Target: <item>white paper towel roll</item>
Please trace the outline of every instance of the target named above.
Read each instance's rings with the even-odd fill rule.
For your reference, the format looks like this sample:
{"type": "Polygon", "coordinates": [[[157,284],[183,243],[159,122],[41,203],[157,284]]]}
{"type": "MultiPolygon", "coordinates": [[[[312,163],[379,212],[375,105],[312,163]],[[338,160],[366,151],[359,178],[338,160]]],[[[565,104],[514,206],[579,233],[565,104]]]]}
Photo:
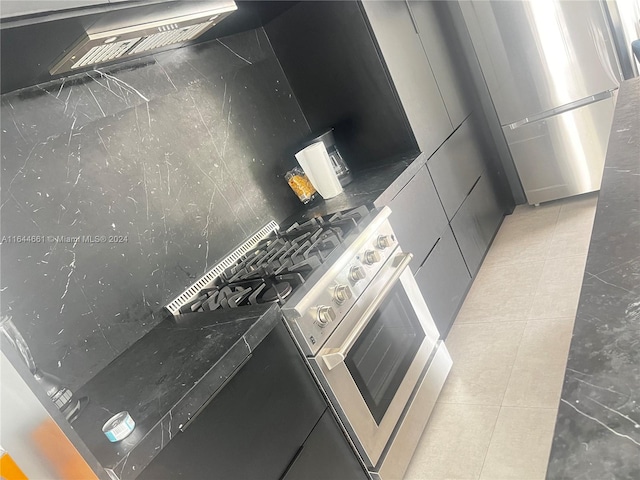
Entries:
{"type": "Polygon", "coordinates": [[[298,162],[320,195],[325,199],[334,197],[342,192],[343,190],[326,149],[322,142],[317,142],[306,147],[295,155],[298,162]]]}

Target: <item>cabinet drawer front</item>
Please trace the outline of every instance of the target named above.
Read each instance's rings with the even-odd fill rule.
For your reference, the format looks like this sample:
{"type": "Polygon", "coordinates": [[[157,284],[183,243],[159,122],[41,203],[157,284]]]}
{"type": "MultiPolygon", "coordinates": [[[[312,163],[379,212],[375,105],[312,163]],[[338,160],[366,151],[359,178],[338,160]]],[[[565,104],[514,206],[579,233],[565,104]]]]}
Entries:
{"type": "Polygon", "coordinates": [[[502,220],[503,213],[488,176],[484,173],[452,220],[451,226],[468,268],[472,276],[477,272],[484,256],[502,220]]]}
{"type": "Polygon", "coordinates": [[[456,131],[428,161],[428,167],[448,218],[452,219],[458,209],[480,176],[484,168],[481,147],[478,142],[473,128],[472,117],[468,117],[456,131]]]}
{"type": "Polygon", "coordinates": [[[423,167],[388,205],[392,211],[390,218],[391,225],[403,250],[415,254],[410,266],[415,273],[436,242],[447,223],[447,220],[434,186],[426,167],[423,167]]]}
{"type": "Polygon", "coordinates": [[[422,266],[415,275],[416,281],[422,293],[442,337],[446,336],[463,300],[471,280],[470,276],[451,229],[447,226],[442,236],[422,266]]]}

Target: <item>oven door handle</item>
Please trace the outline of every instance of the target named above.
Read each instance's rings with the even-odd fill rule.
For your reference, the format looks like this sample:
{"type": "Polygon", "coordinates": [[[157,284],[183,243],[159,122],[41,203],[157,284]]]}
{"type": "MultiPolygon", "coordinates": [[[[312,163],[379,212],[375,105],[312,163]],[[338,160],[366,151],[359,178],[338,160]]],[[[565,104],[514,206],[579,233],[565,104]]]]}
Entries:
{"type": "Polygon", "coordinates": [[[393,260],[395,266],[395,270],[376,298],[367,308],[358,322],[340,347],[325,350],[322,358],[326,366],[330,370],[343,363],[348,353],[380,306],[385,300],[388,295],[413,258],[413,254],[409,253],[399,253],[393,260]]]}

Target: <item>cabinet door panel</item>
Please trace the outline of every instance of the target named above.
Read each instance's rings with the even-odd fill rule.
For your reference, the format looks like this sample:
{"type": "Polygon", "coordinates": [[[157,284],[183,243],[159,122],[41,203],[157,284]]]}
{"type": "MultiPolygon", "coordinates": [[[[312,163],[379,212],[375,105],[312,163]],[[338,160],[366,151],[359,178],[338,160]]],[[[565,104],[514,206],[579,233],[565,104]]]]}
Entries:
{"type": "Polygon", "coordinates": [[[296,459],[281,480],[364,480],[368,478],[348,443],[342,434],[330,411],[327,410],[306,440],[296,459]]]}
{"type": "Polygon", "coordinates": [[[451,229],[447,226],[442,236],[422,266],[415,275],[416,281],[423,295],[442,338],[446,336],[465,295],[471,279],[451,229]]]}
{"type": "Polygon", "coordinates": [[[503,214],[488,176],[483,174],[450,223],[468,268],[472,276],[477,272],[487,249],[502,220],[503,214]]]}
{"type": "Polygon", "coordinates": [[[461,44],[457,36],[448,3],[440,1],[418,1],[412,0],[408,2],[417,27],[420,39],[427,56],[452,124],[455,129],[471,113],[471,94],[473,86],[470,80],[470,75],[461,44]]]}
{"type": "Polygon", "coordinates": [[[213,478],[234,480],[255,479],[275,480],[280,477],[296,452],[325,410],[326,405],[283,323],[279,323],[255,350],[249,360],[223,389],[211,401],[184,432],[178,432],[142,473],[138,478],[144,480],[206,479],[213,478]]]}
{"type": "Polygon", "coordinates": [[[429,174],[425,165],[388,205],[392,211],[390,221],[399,242],[405,252],[413,253],[414,257],[410,265],[414,272],[418,269],[439,237],[447,223],[447,219],[429,174]]]}
{"type": "Polygon", "coordinates": [[[448,218],[452,218],[480,176],[484,168],[481,147],[477,141],[473,127],[472,119],[470,116],[428,161],[428,167],[448,218]]]}
{"type": "Polygon", "coordinates": [[[421,151],[429,155],[438,148],[453,129],[427,58],[413,23],[408,7],[404,2],[392,1],[364,1],[363,6],[377,42],[413,131],[421,151]]]}

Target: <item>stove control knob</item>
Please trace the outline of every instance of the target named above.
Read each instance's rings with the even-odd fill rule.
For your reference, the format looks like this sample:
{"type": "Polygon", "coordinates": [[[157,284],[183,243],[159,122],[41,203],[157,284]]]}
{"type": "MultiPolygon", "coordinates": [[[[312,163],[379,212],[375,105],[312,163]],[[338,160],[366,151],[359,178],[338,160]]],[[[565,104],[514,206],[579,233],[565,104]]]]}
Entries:
{"type": "Polygon", "coordinates": [[[336,285],[336,286],[333,292],[333,299],[338,305],[342,304],[353,296],[351,289],[346,285],[336,285]]]}
{"type": "Polygon", "coordinates": [[[364,262],[368,265],[372,265],[381,261],[381,257],[380,253],[374,250],[367,250],[364,254],[364,262]]]}
{"type": "Polygon", "coordinates": [[[390,247],[392,244],[394,239],[392,235],[379,235],[377,239],[376,244],[377,248],[383,250],[390,247]]]}
{"type": "Polygon", "coordinates": [[[336,314],[333,308],[329,306],[319,306],[317,309],[317,320],[319,324],[323,327],[325,326],[336,318],[336,314]]]}
{"type": "Polygon", "coordinates": [[[366,273],[364,269],[360,266],[352,266],[349,273],[349,277],[353,282],[357,282],[366,278],[366,273]]]}

